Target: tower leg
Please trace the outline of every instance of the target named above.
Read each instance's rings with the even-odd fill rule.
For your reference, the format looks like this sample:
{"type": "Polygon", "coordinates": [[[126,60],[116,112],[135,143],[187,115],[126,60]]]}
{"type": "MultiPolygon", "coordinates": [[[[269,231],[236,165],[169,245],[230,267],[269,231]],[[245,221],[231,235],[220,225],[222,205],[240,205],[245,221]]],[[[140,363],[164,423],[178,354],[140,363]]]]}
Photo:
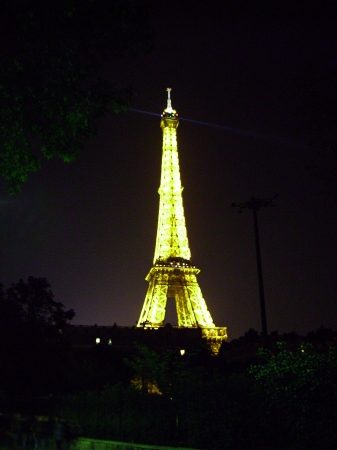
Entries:
{"type": "Polygon", "coordinates": [[[167,297],[168,283],[168,275],[164,273],[156,272],[149,280],[149,284],[145,300],[141,314],[138,322],[136,327],[143,327],[147,326],[154,327],[159,327],[164,325],[165,314],[166,310],[167,297]]]}

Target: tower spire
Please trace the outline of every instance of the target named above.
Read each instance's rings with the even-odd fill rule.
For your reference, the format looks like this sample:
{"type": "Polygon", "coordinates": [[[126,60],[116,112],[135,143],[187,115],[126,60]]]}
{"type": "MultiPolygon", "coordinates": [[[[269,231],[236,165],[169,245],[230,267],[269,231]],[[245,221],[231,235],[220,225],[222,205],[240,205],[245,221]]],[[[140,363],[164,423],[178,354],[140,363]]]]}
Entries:
{"type": "Polygon", "coordinates": [[[218,352],[222,342],[227,339],[226,327],[215,327],[197,280],[197,274],[201,271],[192,265],[184,213],[182,193],[183,189],[181,184],[177,140],[177,130],[179,123],[177,112],[172,108],[170,94],[171,88],[167,88],[168,95],[167,106],[161,116],[160,126],[163,132],[162,160],[160,185],[158,192],[160,197],[157,233],[153,265],[146,278],[149,283],[148,289],[137,327],[156,328],[164,326],[167,298],[174,297],[175,301],[179,328],[201,328],[203,337],[207,340],[213,353],[218,352]]]}
{"type": "Polygon", "coordinates": [[[167,88],[166,90],[168,93],[167,106],[166,111],[168,112],[172,112],[172,107],[171,102],[170,93],[172,89],[171,88],[167,88]]]}

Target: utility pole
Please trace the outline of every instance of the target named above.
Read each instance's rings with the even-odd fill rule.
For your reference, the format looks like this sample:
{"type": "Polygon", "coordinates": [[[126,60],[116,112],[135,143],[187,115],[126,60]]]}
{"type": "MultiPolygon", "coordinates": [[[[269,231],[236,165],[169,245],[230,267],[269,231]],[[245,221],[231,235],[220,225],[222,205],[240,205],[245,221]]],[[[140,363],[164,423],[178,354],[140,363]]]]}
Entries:
{"type": "Polygon", "coordinates": [[[238,213],[242,213],[244,208],[250,209],[253,211],[254,227],[255,239],[256,253],[258,276],[260,303],[261,316],[262,332],[263,339],[267,337],[267,324],[265,303],[264,288],[262,270],[260,246],[259,233],[258,226],[257,213],[262,207],[275,206],[273,201],[279,196],[276,193],[273,198],[260,199],[253,197],[246,202],[238,204],[232,202],[232,207],[236,207],[240,208],[238,213]]]}

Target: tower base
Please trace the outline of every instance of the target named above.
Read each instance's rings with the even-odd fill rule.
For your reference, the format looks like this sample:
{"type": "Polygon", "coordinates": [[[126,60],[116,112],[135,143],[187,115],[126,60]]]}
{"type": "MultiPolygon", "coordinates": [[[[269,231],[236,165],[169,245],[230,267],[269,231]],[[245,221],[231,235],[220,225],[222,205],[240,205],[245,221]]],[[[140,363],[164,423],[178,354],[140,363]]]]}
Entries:
{"type": "Polygon", "coordinates": [[[219,352],[221,345],[227,338],[227,327],[216,327],[209,312],[197,280],[199,270],[188,261],[181,258],[175,258],[171,257],[165,260],[158,260],[156,264],[151,269],[146,279],[149,283],[148,289],[142,311],[137,324],[137,328],[151,329],[159,329],[165,326],[165,320],[167,300],[168,297],[173,297],[175,300],[179,329],[199,329],[203,340],[205,340],[211,352],[215,355],[219,352]]]}
{"type": "Polygon", "coordinates": [[[146,278],[149,284],[143,308],[138,322],[137,327],[150,327],[154,328],[164,326],[164,322],[166,311],[167,298],[171,297],[175,298],[176,308],[179,327],[193,328],[197,327],[204,328],[215,328],[213,321],[201,292],[197,279],[197,275],[200,271],[188,261],[181,258],[169,258],[164,261],[157,261],[156,265],[152,267],[146,278]]]}

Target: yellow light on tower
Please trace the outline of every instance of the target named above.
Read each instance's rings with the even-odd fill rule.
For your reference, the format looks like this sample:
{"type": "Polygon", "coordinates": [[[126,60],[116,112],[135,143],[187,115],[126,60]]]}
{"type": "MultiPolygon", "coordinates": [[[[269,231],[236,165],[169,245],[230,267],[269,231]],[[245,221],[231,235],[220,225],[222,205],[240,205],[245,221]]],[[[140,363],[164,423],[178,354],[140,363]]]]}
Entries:
{"type": "Polygon", "coordinates": [[[167,300],[167,296],[175,298],[178,321],[178,327],[184,328],[202,328],[203,336],[210,345],[213,353],[217,353],[221,344],[227,338],[226,327],[215,327],[215,326],[197,281],[197,275],[200,271],[192,264],[184,213],[182,193],[183,189],[181,182],[177,138],[177,130],[179,123],[177,112],[172,108],[170,94],[172,89],[168,88],[167,106],[161,116],[160,126],[163,133],[162,160],[160,186],[158,190],[159,196],[159,210],[156,243],[152,268],[146,278],[149,283],[148,289],[137,327],[156,328],[164,326],[167,300]]]}

